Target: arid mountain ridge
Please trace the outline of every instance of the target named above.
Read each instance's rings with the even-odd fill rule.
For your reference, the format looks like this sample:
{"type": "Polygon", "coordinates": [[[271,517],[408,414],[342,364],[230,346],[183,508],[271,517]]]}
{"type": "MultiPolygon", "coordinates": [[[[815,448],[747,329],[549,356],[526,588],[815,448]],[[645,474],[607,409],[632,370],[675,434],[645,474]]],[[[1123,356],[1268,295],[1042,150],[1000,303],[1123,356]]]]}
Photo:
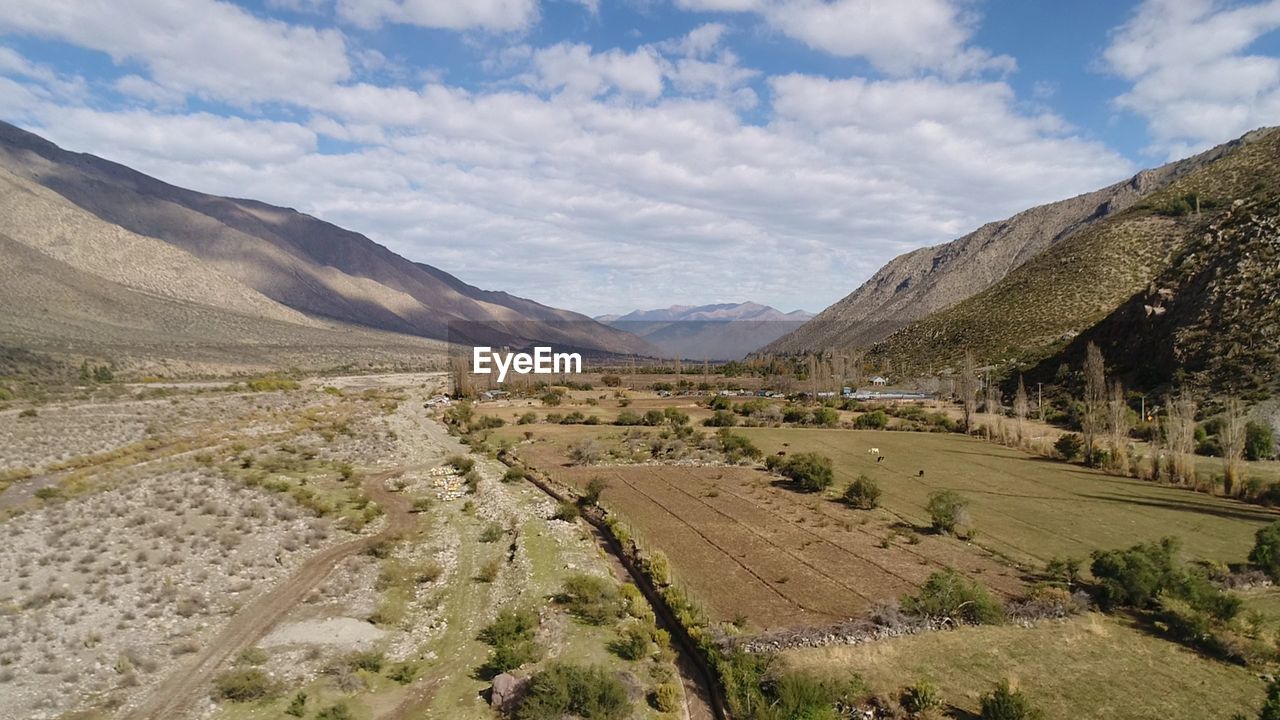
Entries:
{"type": "Polygon", "coordinates": [[[1024,370],[1038,377],[1079,359],[1088,339],[1099,339],[1124,375],[1142,387],[1164,387],[1185,380],[1216,391],[1239,389],[1265,394],[1278,378],[1266,371],[1277,353],[1275,317],[1267,312],[1269,275],[1255,265],[1274,243],[1277,193],[1280,189],[1280,130],[1261,129],[1196,156],[1139,174],[1125,183],[1025,212],[942,246],[916,251],[893,260],[864,285],[801,328],[763,349],[774,353],[861,351],[875,364],[903,377],[950,371],[967,349],[982,363],[1024,370]],[[1247,354],[1236,366],[1236,375],[1210,366],[1247,354]],[[1205,280],[1203,264],[1212,269],[1213,283],[1205,280]],[[1252,328],[1248,337],[1235,335],[1239,327],[1252,328]]]}
{"type": "Polygon", "coordinates": [[[987,223],[973,232],[944,244],[918,249],[894,258],[852,293],[819,313],[813,320],[765,348],[763,352],[784,354],[850,347],[867,348],[913,322],[954,305],[989,288],[1048,249],[1140,202],[1182,177],[1219,160],[1249,140],[1247,136],[1188,158],[1137,173],[1131,178],[1096,191],[1029,209],[1002,221],[987,223]]]}
{"type": "Polygon", "coordinates": [[[595,319],[641,337],[658,347],[664,357],[692,360],[738,360],[799,327],[813,315],[801,309],[786,313],[769,306],[751,302],[694,306],[678,305],[660,309],[638,310],[622,315],[601,315],[595,319]]]}
{"type": "Polygon", "coordinates": [[[407,260],[364,236],[300,212],[256,201],[215,196],[179,188],[97,156],[70,152],[16,126],[0,123],[0,260],[17,276],[46,277],[44,284],[5,283],[0,329],[14,340],[74,349],[79,339],[117,348],[149,343],[160,352],[168,339],[180,349],[185,341],[212,346],[333,343],[335,334],[373,346],[410,347],[437,353],[444,347],[421,339],[518,345],[539,341],[591,351],[654,354],[654,348],[643,341],[580,315],[501,292],[480,290],[432,266],[407,260]]]}

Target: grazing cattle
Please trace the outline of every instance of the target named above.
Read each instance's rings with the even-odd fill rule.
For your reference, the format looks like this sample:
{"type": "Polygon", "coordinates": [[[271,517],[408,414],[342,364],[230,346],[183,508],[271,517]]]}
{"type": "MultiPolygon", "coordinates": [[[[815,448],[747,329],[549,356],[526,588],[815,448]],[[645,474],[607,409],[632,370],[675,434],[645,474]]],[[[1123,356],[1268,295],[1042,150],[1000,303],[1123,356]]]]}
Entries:
{"type": "Polygon", "coordinates": [[[884,460],[884,456],[878,456],[877,459],[877,463],[879,463],[883,461],[884,460]]]}
{"type": "Polygon", "coordinates": [[[925,473],[925,472],[922,468],[918,473],[918,477],[924,477],[925,473]]]}
{"type": "Polygon", "coordinates": [[[871,448],[868,450],[868,454],[877,455],[881,454],[879,448],[871,448]]]}

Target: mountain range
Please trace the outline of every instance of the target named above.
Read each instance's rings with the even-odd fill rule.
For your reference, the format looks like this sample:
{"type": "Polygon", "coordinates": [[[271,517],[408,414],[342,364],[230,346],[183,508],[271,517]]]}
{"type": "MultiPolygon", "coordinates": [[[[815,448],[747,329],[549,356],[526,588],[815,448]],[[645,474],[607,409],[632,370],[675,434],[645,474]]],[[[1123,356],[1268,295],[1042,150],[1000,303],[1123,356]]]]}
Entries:
{"type": "Polygon", "coordinates": [[[596,320],[638,336],[655,345],[665,357],[698,360],[740,360],[765,345],[794,330],[813,317],[811,313],[800,310],[785,313],[772,307],[752,302],[695,306],[677,305],[662,309],[638,310],[622,315],[597,315],[596,320]]]}
{"type": "Polygon", "coordinates": [[[478,289],[435,267],[407,260],[364,236],[300,212],[251,200],[215,196],[180,188],[99,157],[71,152],[14,126],[0,122],[0,269],[8,279],[0,288],[0,341],[60,350],[138,352],[157,357],[184,356],[223,361],[277,357],[319,358],[359,349],[400,356],[440,355],[445,345],[423,339],[522,346],[538,341],[589,351],[652,355],[657,350],[642,340],[577,314],[504,293],[478,289]]]}

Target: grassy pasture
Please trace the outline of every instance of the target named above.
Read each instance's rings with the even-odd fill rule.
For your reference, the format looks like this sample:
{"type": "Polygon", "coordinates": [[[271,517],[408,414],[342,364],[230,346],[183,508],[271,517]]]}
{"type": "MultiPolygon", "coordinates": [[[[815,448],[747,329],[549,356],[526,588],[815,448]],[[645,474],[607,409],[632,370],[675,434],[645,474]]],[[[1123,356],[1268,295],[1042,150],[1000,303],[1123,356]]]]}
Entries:
{"type": "Polygon", "coordinates": [[[964,712],[955,717],[976,717],[980,696],[1003,678],[1011,679],[1045,712],[1046,720],[1151,720],[1182,717],[1228,718],[1237,711],[1253,718],[1263,698],[1265,686],[1255,673],[1242,667],[1209,660],[1185,648],[1127,625],[1125,620],[1090,614],[1063,621],[1042,623],[1030,628],[1014,626],[970,627],[858,645],[787,651],[783,660],[791,667],[821,672],[836,667],[860,673],[875,690],[888,694],[918,679],[927,679],[938,687],[942,698],[964,712]]]}
{"type": "Polygon", "coordinates": [[[1225,562],[1243,562],[1259,526],[1280,518],[1279,512],[1181,489],[1107,475],[1078,466],[1037,458],[1013,449],[957,435],[871,431],[741,428],[764,452],[816,451],[834,459],[837,489],[864,472],[882,487],[882,506],[912,525],[923,526],[930,522],[924,507],[931,492],[946,489],[958,491],[972,502],[970,508],[979,532],[975,543],[1017,562],[1039,566],[1056,556],[1087,556],[1092,550],[1122,547],[1168,535],[1182,538],[1186,557],[1225,562]],[[882,461],[867,452],[878,447],[882,461]]]}

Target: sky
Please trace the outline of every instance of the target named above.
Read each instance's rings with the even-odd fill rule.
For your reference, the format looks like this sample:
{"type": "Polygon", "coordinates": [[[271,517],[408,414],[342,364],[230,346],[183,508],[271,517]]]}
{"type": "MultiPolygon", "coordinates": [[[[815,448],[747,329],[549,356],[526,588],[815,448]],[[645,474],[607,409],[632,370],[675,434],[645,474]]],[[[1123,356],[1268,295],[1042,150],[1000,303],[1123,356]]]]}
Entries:
{"type": "Polygon", "coordinates": [[[471,283],[594,315],[681,304],[757,301],[783,309],[818,311],[852,291],[893,256],[945,241],[1029,207],[1101,187],[1280,120],[1280,0],[1084,0],[1068,3],[1029,0],[244,0],[6,0],[0,14],[0,117],[73,150],[94,153],[184,187],[289,206],[367,235],[406,257],[441,268],[471,283]]]}

